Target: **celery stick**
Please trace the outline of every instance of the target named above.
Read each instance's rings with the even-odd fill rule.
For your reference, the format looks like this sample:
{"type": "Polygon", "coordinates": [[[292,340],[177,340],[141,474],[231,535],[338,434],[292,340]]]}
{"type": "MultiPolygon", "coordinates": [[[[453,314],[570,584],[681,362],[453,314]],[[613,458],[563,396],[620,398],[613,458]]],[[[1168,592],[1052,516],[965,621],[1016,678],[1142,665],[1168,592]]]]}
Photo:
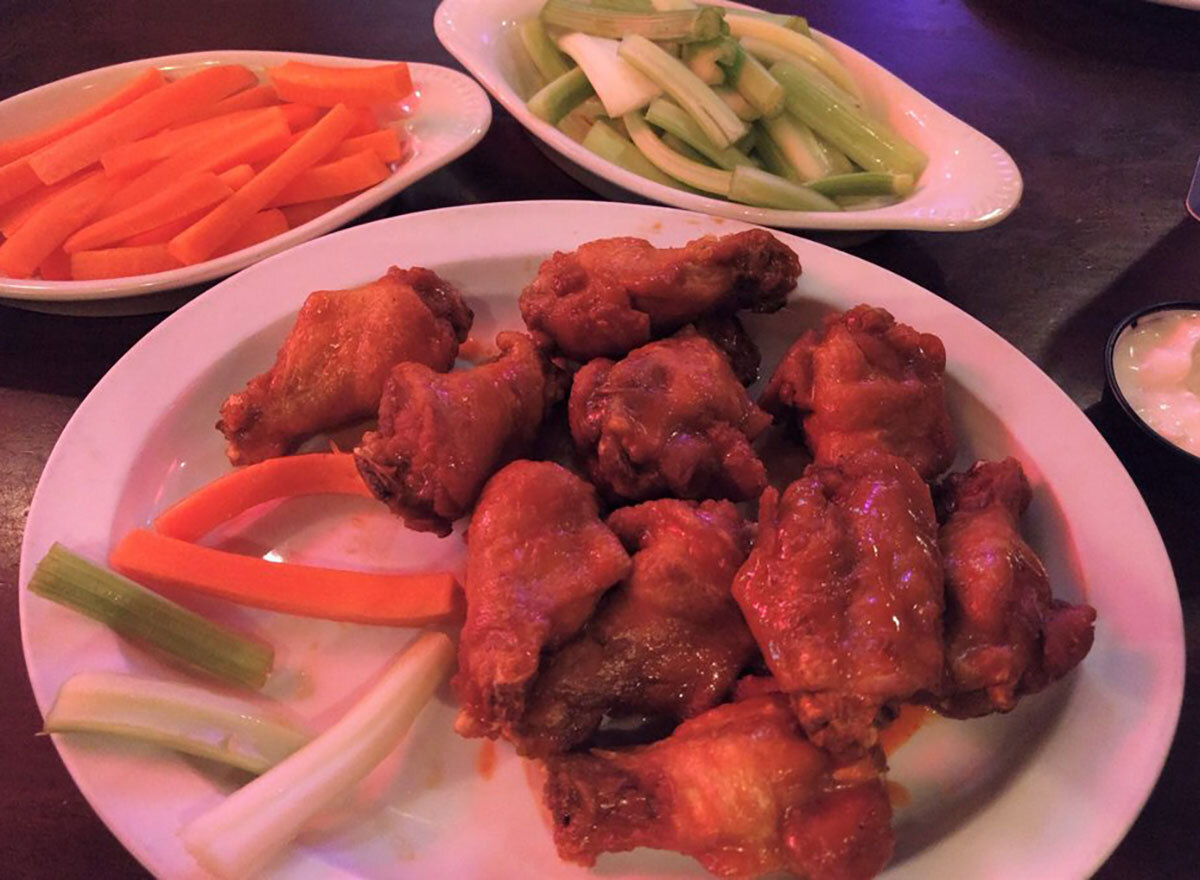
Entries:
{"type": "Polygon", "coordinates": [[[717,147],[724,148],[745,135],[747,127],[728,106],[682,63],[645,38],[634,35],[625,38],[620,45],[619,52],[622,57],[656,83],[691,115],[717,147]]]}
{"type": "Polygon", "coordinates": [[[570,33],[560,38],[559,47],[576,61],[603,104],[607,115],[614,118],[647,105],[662,89],[618,55],[619,45],[617,41],[580,33],[570,33]]]}
{"type": "Polygon", "coordinates": [[[841,151],[835,147],[824,138],[814,132],[815,145],[823,152],[832,174],[849,174],[858,170],[854,163],[841,151]]]}
{"type": "Polygon", "coordinates": [[[713,167],[712,163],[702,154],[695,150],[683,140],[665,131],[662,137],[662,142],[673,151],[692,161],[705,166],[713,167]]]}
{"type": "Polygon", "coordinates": [[[44,730],[49,733],[91,732],[117,735],[144,741],[239,768],[259,775],[311,740],[312,733],[280,710],[192,685],[111,672],[85,672],[74,675],[62,685],[45,719],[44,730]]]}
{"type": "Polygon", "coordinates": [[[914,180],[911,174],[889,174],[873,172],[858,172],[828,176],[808,183],[811,189],[829,197],[850,196],[879,196],[894,195],[904,197],[913,191],[914,180]]]}
{"type": "Polygon", "coordinates": [[[760,125],[775,144],[801,181],[810,181],[829,175],[832,171],[832,167],[811,128],[785,113],[773,118],[761,120],[760,125]]]}
{"type": "Polygon", "coordinates": [[[823,46],[814,39],[769,21],[731,11],[726,17],[731,32],[736,38],[751,37],[762,40],[801,57],[819,69],[839,86],[852,94],[859,95],[860,91],[853,78],[841,63],[823,46]]]}
{"type": "Polygon", "coordinates": [[[630,12],[649,12],[655,9],[654,5],[648,0],[591,0],[590,5],[602,9],[623,11],[630,12]]]}
{"type": "Polygon", "coordinates": [[[599,156],[629,171],[661,184],[689,192],[694,191],[661,171],[642,154],[631,141],[624,137],[605,121],[597,120],[591,127],[583,141],[583,146],[599,156]]]}
{"type": "Polygon", "coordinates": [[[697,4],[690,0],[651,0],[653,8],[660,11],[681,10],[689,10],[697,8],[697,4]]]}
{"type": "Polygon", "coordinates": [[[384,673],[382,678],[329,729],[258,778],[239,789],[214,808],[189,822],[180,833],[185,847],[205,870],[222,877],[247,878],[262,868],[298,834],[306,821],[357,785],[397,746],[454,665],[454,645],[445,634],[428,632],[417,639],[384,673]]]}
{"type": "Polygon", "coordinates": [[[691,160],[670,149],[656,136],[641,115],[635,112],[626,115],[623,119],[633,141],[646,158],[663,172],[694,188],[724,196],[728,195],[731,182],[731,172],[711,168],[691,160]]]}
{"type": "Polygon", "coordinates": [[[274,653],[270,646],[212,622],[146,589],[126,578],[81,557],[56,542],[36,568],[28,584],[31,592],[97,620],[124,637],[160,652],[196,670],[235,684],[256,688],[264,684],[272,668],[274,653]]]}
{"type": "Polygon", "coordinates": [[[758,18],[798,32],[808,37],[813,36],[806,19],[802,16],[789,14],[772,13],[760,10],[740,9],[727,9],[740,15],[758,18]]]}
{"type": "Polygon", "coordinates": [[[723,83],[726,77],[724,67],[735,60],[739,47],[732,41],[723,37],[717,39],[700,43],[690,43],[683,46],[681,59],[694,74],[703,82],[709,85],[715,85],[723,83]]]}
{"type": "Polygon", "coordinates": [[[760,127],[761,122],[754,127],[757,133],[755,151],[762,161],[763,167],[771,173],[797,183],[802,182],[798,174],[766,131],[760,127]]]}
{"type": "Polygon", "coordinates": [[[654,100],[646,110],[645,117],[647,122],[677,137],[719,167],[729,171],[738,164],[754,164],[750,159],[734,147],[718,148],[689,115],[676,105],[660,98],[654,100]]]}
{"type": "Polygon", "coordinates": [[[547,0],[539,14],[544,24],[597,36],[618,39],[635,34],[651,40],[676,40],[684,42],[710,40],[726,32],[723,10],[714,8],[685,10],[657,11],[643,13],[606,9],[573,0],[547,0]]]}
{"type": "Polygon", "coordinates": [[[817,81],[807,78],[798,70],[784,61],[772,65],[771,72],[786,90],[785,104],[789,112],[843,152],[864,170],[912,174],[916,179],[929,161],[923,152],[902,138],[883,122],[870,117],[859,109],[839,101],[817,81]]]}
{"type": "Polygon", "coordinates": [[[788,210],[811,211],[836,211],[841,210],[835,202],[803,185],[797,184],[778,176],[750,166],[740,166],[733,170],[729,195],[732,200],[752,205],[788,210]]]}
{"type": "Polygon", "coordinates": [[[521,40],[530,58],[546,82],[552,81],[568,72],[570,67],[566,59],[548,36],[541,21],[535,18],[527,20],[520,25],[518,29],[521,40]]]}
{"type": "Polygon", "coordinates": [[[752,122],[760,118],[762,114],[754,107],[737,91],[727,86],[713,86],[712,91],[720,97],[740,119],[746,122],[752,122]]]}
{"type": "Polygon", "coordinates": [[[811,78],[818,79],[844,102],[862,107],[863,101],[859,93],[847,91],[838,85],[823,72],[801,56],[759,39],[749,36],[738,39],[740,44],[746,52],[768,65],[781,61],[786,61],[811,78]]]}
{"type": "Polygon", "coordinates": [[[735,41],[727,40],[735,49],[732,62],[726,64],[728,82],[753,106],[764,116],[775,116],[783,110],[783,89],[756,58],[735,41]]]}
{"type": "Polygon", "coordinates": [[[578,143],[582,143],[593,123],[588,120],[577,108],[565,116],[556,124],[556,128],[578,143]]]}
{"type": "Polygon", "coordinates": [[[593,94],[594,90],[581,68],[575,68],[551,82],[529,99],[526,106],[536,116],[554,125],[579,104],[593,94]]]}

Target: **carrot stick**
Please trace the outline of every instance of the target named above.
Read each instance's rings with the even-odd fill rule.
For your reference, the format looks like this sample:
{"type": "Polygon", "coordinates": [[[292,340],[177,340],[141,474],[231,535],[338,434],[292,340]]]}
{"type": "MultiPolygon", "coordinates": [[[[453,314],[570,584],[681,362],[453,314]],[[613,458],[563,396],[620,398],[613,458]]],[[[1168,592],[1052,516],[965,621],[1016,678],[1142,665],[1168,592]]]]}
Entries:
{"type": "Polygon", "coordinates": [[[372,150],[367,149],[347,157],[315,167],[301,174],[276,196],[271,204],[275,206],[317,200],[361,191],[385,179],[390,173],[389,169],[372,150]]]}
{"type": "Polygon", "coordinates": [[[233,190],[211,172],[185,175],[152,196],[122,211],[99,220],[76,232],[64,244],[62,249],[69,254],[84,250],[93,250],[113,245],[130,236],[149,230],[178,218],[215,205],[232,195],[233,190]]]}
{"type": "Polygon", "coordinates": [[[375,132],[346,139],[334,152],[330,158],[335,159],[343,158],[365,150],[369,150],[375,153],[381,161],[387,163],[398,162],[405,152],[398,134],[393,128],[384,128],[375,132]]]}
{"type": "Polygon", "coordinates": [[[105,152],[99,159],[109,175],[141,173],[156,162],[163,160],[195,143],[205,140],[212,143],[222,135],[228,136],[231,132],[235,137],[249,125],[251,120],[261,120],[278,117],[287,122],[287,117],[282,108],[264,108],[257,110],[246,110],[206,119],[184,126],[161,131],[150,137],[117,146],[105,152]]]}
{"type": "Polygon", "coordinates": [[[127,208],[150,196],[185,173],[209,171],[219,173],[241,164],[249,164],[278,156],[284,149],[291,135],[286,123],[275,115],[259,119],[251,118],[243,121],[235,130],[215,133],[189,146],[145,172],[115,194],[101,210],[102,217],[127,208]]]}
{"type": "Polygon", "coordinates": [[[30,157],[30,165],[42,181],[49,184],[60,180],[98,160],[105,151],[119,144],[134,141],[164,128],[195,107],[211,104],[255,80],[253,73],[239,64],[209,67],[149,92],[110,114],[102,117],[48,145],[30,157]]]}
{"type": "Polygon", "coordinates": [[[22,157],[0,167],[0,205],[3,205],[36,189],[42,182],[33,169],[27,157],[22,157]]]}
{"type": "Polygon", "coordinates": [[[269,107],[281,103],[271,84],[261,83],[235,93],[207,107],[200,108],[178,120],[173,127],[177,128],[184,125],[235,112],[269,107]]]}
{"type": "Polygon", "coordinates": [[[36,189],[12,201],[0,208],[0,233],[9,237],[43,204],[58,193],[74,185],[94,171],[84,171],[51,186],[41,185],[36,189]]]}
{"type": "Polygon", "coordinates": [[[283,206],[280,209],[286,218],[289,228],[293,229],[318,217],[348,200],[351,195],[343,195],[329,198],[283,206]]]}
{"type": "Polygon", "coordinates": [[[68,118],[21,136],[0,142],[0,166],[26,155],[123,107],[151,91],[165,84],[166,80],[160,70],[151,68],[144,71],[113,94],[96,104],[68,118]]]}
{"type": "Polygon", "coordinates": [[[72,278],[69,256],[60,248],[56,248],[42,263],[36,272],[43,280],[52,281],[66,281],[72,278]]]}
{"type": "Polygon", "coordinates": [[[209,207],[193,213],[168,222],[154,228],[122,240],[119,244],[120,247],[138,247],[153,244],[165,244],[177,234],[187,228],[209,212],[209,207]]]}
{"type": "Polygon", "coordinates": [[[251,165],[244,163],[227,170],[217,175],[221,182],[228,186],[231,190],[235,191],[241,188],[252,179],[255,173],[251,165]]]}
{"type": "Polygon", "coordinates": [[[339,104],[362,107],[399,102],[412,93],[413,87],[408,65],[403,62],[366,67],[332,67],[289,61],[277,67],[268,69],[267,75],[280,97],[284,100],[329,107],[339,104]]]}
{"type": "Polygon", "coordinates": [[[197,541],[216,528],[257,505],[282,498],[318,494],[345,494],[373,497],[358,471],[353,455],[346,453],[313,453],[272,458],[229,472],[193,492],[170,507],[156,518],[153,524],[155,530],[167,536],[187,541],[197,541]]]}
{"type": "Polygon", "coordinates": [[[213,253],[213,258],[224,256],[265,241],[287,231],[289,227],[285,215],[277,208],[270,208],[256,213],[231,237],[213,253]]]}
{"type": "Polygon", "coordinates": [[[301,139],[286,150],[251,181],[190,228],[176,236],[169,244],[170,252],[182,262],[189,265],[205,260],[236,232],[251,216],[264,208],[286,187],[301,174],[318,163],[340,143],[353,122],[353,117],[343,105],[338,105],[316,123],[301,139]]]}
{"type": "Polygon", "coordinates": [[[290,129],[294,132],[302,131],[312,126],[325,112],[324,108],[320,108],[308,105],[292,103],[282,104],[279,108],[285,117],[290,129]]]}
{"type": "Polygon", "coordinates": [[[29,277],[45,259],[73,233],[88,222],[117,185],[101,172],[97,171],[47,201],[10,237],[0,247],[0,274],[20,278],[29,277]]]}
{"type": "Polygon", "coordinates": [[[454,577],[448,573],[379,573],[332,569],[278,562],[230,553],[141,529],[128,533],[113,550],[108,561],[114,569],[150,587],[184,589],[242,604],[297,615],[342,621],[415,627],[454,620],[461,616],[461,595],[454,577]]]}
{"type": "Polygon", "coordinates": [[[381,125],[373,109],[367,108],[350,108],[355,115],[355,123],[347,134],[347,137],[355,137],[371,133],[380,129],[381,125]]]}
{"type": "Polygon", "coordinates": [[[181,267],[179,262],[169,255],[163,243],[134,247],[121,247],[77,252],[70,255],[71,275],[76,280],[87,280],[130,277],[157,273],[181,267]]]}

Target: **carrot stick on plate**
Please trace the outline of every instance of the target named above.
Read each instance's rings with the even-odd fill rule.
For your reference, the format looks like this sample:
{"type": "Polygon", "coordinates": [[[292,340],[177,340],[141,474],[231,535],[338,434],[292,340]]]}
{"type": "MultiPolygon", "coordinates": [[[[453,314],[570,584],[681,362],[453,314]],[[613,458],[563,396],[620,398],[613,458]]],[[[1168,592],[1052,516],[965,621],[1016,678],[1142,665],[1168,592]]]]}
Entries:
{"type": "Polygon", "coordinates": [[[370,148],[357,153],[313,168],[300,175],[279,193],[271,203],[275,206],[305,202],[358,192],[376,184],[388,177],[390,170],[370,148]]]}
{"type": "Polygon", "coordinates": [[[279,104],[280,100],[271,84],[264,84],[255,85],[233,94],[209,106],[200,108],[177,121],[172,128],[235,112],[263,108],[279,104]]]}
{"type": "Polygon", "coordinates": [[[340,104],[356,107],[398,103],[414,91],[408,64],[401,62],[365,67],[331,67],[293,61],[289,61],[267,71],[268,77],[283,100],[328,107],[340,104]]]}
{"type": "Polygon", "coordinates": [[[286,219],[290,228],[294,229],[326,213],[330,210],[342,204],[351,198],[353,194],[288,205],[279,207],[286,219]]]}
{"type": "Polygon", "coordinates": [[[279,208],[269,208],[255,214],[231,237],[212,254],[214,258],[224,256],[254,245],[288,231],[289,226],[286,217],[279,208]]]}
{"type": "Polygon", "coordinates": [[[0,167],[0,206],[8,203],[37,189],[42,182],[32,168],[28,157],[22,157],[0,167]]]}
{"type": "Polygon", "coordinates": [[[378,131],[363,135],[347,138],[334,152],[330,158],[337,159],[352,155],[363,150],[371,150],[385,163],[397,162],[403,157],[404,148],[397,132],[391,128],[383,128],[378,131]]]}
{"type": "Polygon", "coordinates": [[[10,237],[0,244],[0,274],[18,278],[30,277],[50,254],[93,217],[118,184],[100,171],[96,171],[46,202],[10,237]]]}
{"type": "Polygon", "coordinates": [[[129,277],[156,273],[178,268],[182,265],[168,253],[164,243],[133,247],[120,247],[77,252],[69,256],[71,276],[76,280],[88,280],[129,277]]]}

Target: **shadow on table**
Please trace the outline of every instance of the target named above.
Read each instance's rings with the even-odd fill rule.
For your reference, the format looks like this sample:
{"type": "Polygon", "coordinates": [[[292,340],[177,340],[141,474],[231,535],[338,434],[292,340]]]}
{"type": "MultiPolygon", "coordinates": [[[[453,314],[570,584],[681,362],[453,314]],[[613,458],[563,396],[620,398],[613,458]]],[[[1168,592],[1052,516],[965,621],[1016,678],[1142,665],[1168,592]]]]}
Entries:
{"type": "Polygon", "coordinates": [[[1139,0],[964,0],[964,5],[987,26],[1026,37],[1032,35],[1056,46],[1063,46],[1085,55],[1100,56],[1111,62],[1163,69],[1200,70],[1200,13],[1139,0]]]}

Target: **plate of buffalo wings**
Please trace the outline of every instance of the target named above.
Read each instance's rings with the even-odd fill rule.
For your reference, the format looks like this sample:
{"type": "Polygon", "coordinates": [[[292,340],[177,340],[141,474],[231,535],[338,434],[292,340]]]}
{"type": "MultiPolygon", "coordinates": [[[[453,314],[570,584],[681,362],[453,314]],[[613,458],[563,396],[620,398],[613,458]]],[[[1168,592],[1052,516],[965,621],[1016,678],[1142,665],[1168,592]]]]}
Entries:
{"type": "MultiPolygon", "coordinates": [[[[330,235],[253,266],[185,306],[130,350],[82,405],[50,458],[27,521],[21,583],[55,541],[98,561],[163,520],[160,513],[219,477],[332,447],[353,460],[354,491],[319,495],[310,487],[227,520],[201,542],[231,557],[377,573],[453,572],[466,610],[441,627],[456,639],[457,667],[394,752],[350,794],[319,814],[263,870],[276,877],[806,877],[1085,877],[1102,862],[1140,811],[1171,743],[1182,694],[1183,634],[1173,576],[1159,536],[1132,482],[1080,410],[1017,350],[955,307],[883,269],[804,239],[668,208],[583,202],[522,202],[462,207],[394,218],[330,235]]],[[[154,745],[96,735],[54,734],[65,763],[101,818],[155,875],[204,876],[180,831],[246,783],[246,776],[154,745]]],[[[262,694],[320,732],[345,715],[417,629],[305,616],[176,589],[189,575],[166,570],[154,585],[212,620],[252,631],[276,651],[262,694]]],[[[32,686],[44,713],[72,674],[96,670],[184,680],[187,674],[97,624],[22,590],[23,637],[32,686]]],[[[270,607],[296,610],[299,597],[282,595],[270,607]]]]}

